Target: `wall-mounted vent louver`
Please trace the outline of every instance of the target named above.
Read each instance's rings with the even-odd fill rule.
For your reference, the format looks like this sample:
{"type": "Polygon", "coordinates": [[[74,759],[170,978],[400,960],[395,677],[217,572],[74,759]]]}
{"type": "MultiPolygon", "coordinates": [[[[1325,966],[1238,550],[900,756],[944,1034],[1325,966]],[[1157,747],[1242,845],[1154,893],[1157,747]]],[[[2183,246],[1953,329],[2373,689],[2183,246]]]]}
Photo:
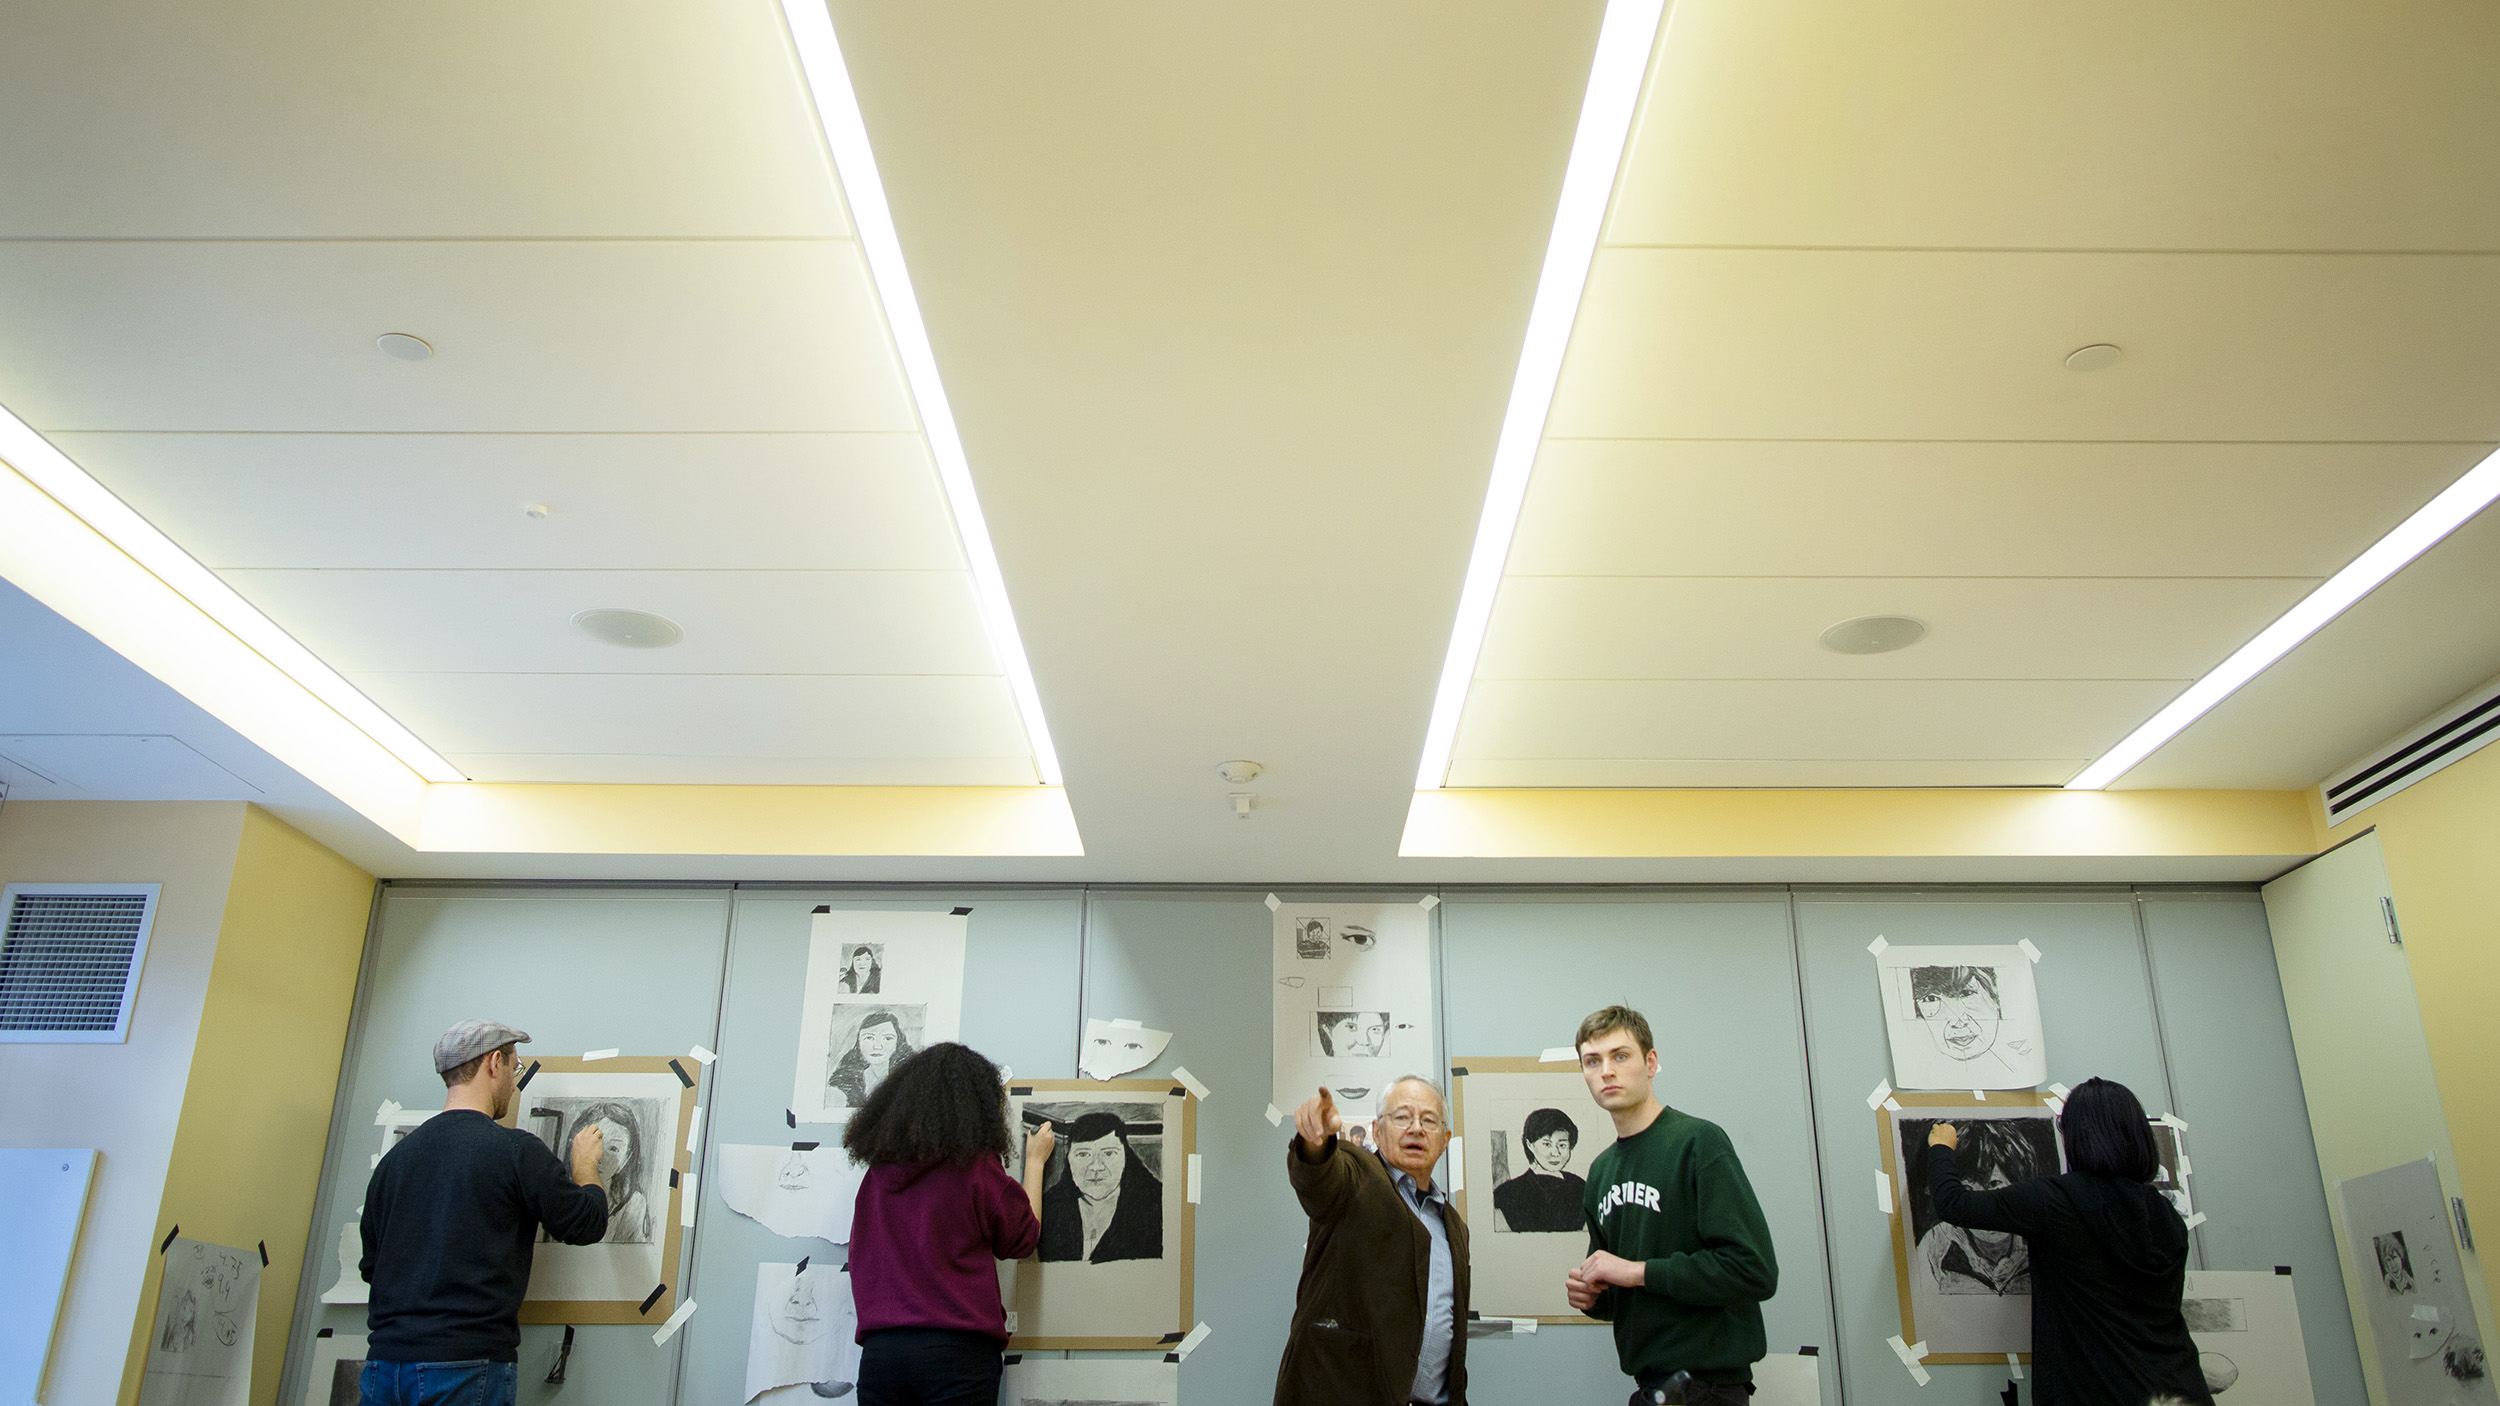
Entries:
{"type": "Polygon", "coordinates": [[[2329,823],[2336,823],[2465,757],[2494,740],[2500,740],[2500,680],[2495,680],[2391,743],[2321,783],[2320,790],[2329,823]]]}
{"type": "Polygon", "coordinates": [[[158,893],[157,885],[105,884],[21,884],[0,889],[0,1042],[59,1043],[104,1043],[125,1041],[132,1002],[143,964],[158,893]]]}

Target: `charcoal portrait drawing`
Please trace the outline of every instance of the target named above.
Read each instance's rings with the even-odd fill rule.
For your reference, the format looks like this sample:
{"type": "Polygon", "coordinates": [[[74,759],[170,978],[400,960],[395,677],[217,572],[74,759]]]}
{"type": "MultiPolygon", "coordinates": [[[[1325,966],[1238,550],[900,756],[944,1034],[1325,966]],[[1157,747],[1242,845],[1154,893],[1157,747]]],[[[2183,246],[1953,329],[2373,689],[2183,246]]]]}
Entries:
{"type": "Polygon", "coordinates": [[[1586,1182],[1568,1170],[1581,1135],[1576,1121],[1561,1108],[1543,1107],[1530,1111],[1516,1133],[1516,1145],[1525,1164],[1515,1175],[1507,1175],[1513,1132],[1503,1129],[1491,1130],[1491,1160],[1497,1182],[1492,1196],[1499,1228],[1510,1232],[1583,1232],[1588,1228],[1583,1200],[1586,1182]]]}
{"type": "Polygon", "coordinates": [[[1028,1132],[1048,1120],[1059,1138],[1043,1182],[1039,1258],[1045,1262],[1105,1263],[1161,1259],[1164,1252],[1163,1195],[1163,1109],[1159,1103],[1027,1102],[1023,1109],[1023,1123],[1028,1132]]]}

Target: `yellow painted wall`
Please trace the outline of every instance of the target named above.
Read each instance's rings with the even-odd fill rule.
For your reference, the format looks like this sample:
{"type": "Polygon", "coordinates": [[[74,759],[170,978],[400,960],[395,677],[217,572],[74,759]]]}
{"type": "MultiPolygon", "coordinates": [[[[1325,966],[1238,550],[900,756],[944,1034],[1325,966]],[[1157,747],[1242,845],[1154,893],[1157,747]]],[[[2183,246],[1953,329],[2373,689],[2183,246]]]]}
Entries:
{"type": "MultiPolygon", "coordinates": [[[[266,1242],[270,1262],[262,1272],[250,1398],[254,1406],[276,1403],[374,887],[374,877],[255,807],[246,808],[150,1250],[178,1225],[188,1238],[241,1247],[266,1242]]],[[[149,1274],[132,1322],[120,1401],[135,1403],[162,1276],[149,1274]]]]}

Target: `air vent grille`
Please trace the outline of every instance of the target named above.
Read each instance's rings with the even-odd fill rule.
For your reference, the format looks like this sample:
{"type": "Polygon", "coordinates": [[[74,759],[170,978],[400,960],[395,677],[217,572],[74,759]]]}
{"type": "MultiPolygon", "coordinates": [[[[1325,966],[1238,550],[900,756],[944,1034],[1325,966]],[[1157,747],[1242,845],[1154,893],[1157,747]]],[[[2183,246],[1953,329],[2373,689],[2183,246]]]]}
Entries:
{"type": "Polygon", "coordinates": [[[7,890],[5,927],[0,927],[0,1041],[104,1042],[124,1039],[130,1002],[145,949],[155,896],[154,886],[86,886],[24,885],[7,890]]]}
{"type": "Polygon", "coordinates": [[[2493,682],[2440,713],[2402,737],[2320,784],[2320,790],[2329,823],[2336,823],[2459,760],[2500,737],[2500,681],[2493,682]]]}

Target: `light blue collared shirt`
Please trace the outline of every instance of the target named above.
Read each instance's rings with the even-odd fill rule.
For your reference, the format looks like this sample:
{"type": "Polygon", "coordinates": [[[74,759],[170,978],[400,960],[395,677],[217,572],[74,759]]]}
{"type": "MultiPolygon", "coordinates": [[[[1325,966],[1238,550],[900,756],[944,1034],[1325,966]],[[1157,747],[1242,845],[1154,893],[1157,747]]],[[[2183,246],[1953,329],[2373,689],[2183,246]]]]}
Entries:
{"type": "Polygon", "coordinates": [[[1405,1203],[1431,1235],[1432,1249],[1421,1349],[1410,1400],[1441,1406],[1448,1401],[1448,1372],[1456,1326],[1454,1313],[1455,1281],[1452,1255],[1446,1223],[1447,1197],[1438,1190],[1423,1191],[1409,1174],[1392,1166],[1388,1170],[1405,1203]]]}

